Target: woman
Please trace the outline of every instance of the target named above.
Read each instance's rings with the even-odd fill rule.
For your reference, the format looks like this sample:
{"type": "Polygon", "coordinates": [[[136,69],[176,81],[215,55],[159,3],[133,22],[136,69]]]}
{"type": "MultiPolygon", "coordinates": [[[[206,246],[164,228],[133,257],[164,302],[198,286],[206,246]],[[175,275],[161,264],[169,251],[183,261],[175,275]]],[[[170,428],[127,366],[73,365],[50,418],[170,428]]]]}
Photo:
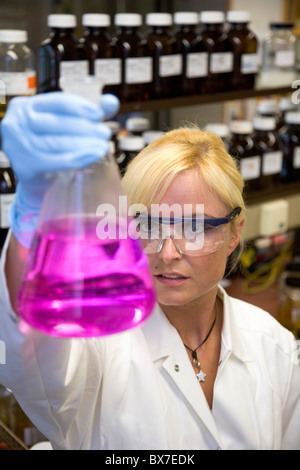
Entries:
{"type": "Polygon", "coordinates": [[[228,296],[219,285],[229,256],[238,247],[244,219],[243,182],[232,159],[227,153],[220,139],[211,133],[188,128],[171,131],[147,147],[131,163],[123,180],[130,204],[142,203],[149,211],[138,216],[142,239],[156,287],[157,305],[152,315],[143,326],[124,333],[100,339],[62,339],[45,336],[21,323],[13,310],[24,261],[47,180],[42,178],[45,172],[61,169],[62,162],[67,160],[69,168],[81,166],[95,159],[95,143],[105,153],[107,136],[102,126],[98,129],[96,122],[100,117],[94,106],[73,97],[52,94],[51,99],[43,96],[13,101],[4,122],[3,135],[4,147],[17,173],[19,188],[11,213],[12,234],[4,249],[1,274],[0,337],[7,346],[7,364],[0,367],[0,381],[12,389],[24,410],[56,449],[300,449],[300,378],[293,337],[269,315],[260,309],[228,296]],[[162,207],[181,208],[183,216],[171,214],[164,232],[165,218],[150,211],[155,203],[162,207]],[[71,141],[80,123],[80,131],[76,138],[76,159],[70,158],[71,141]],[[204,226],[204,238],[196,236],[199,227],[193,223],[200,219],[204,226]],[[37,192],[33,183],[37,175],[42,179],[37,192]],[[93,145],[87,148],[88,135],[92,137],[93,145]],[[59,157],[48,158],[54,148],[59,157]],[[204,217],[197,212],[204,204],[204,217]],[[62,146],[61,135],[65,138],[62,146]]]}

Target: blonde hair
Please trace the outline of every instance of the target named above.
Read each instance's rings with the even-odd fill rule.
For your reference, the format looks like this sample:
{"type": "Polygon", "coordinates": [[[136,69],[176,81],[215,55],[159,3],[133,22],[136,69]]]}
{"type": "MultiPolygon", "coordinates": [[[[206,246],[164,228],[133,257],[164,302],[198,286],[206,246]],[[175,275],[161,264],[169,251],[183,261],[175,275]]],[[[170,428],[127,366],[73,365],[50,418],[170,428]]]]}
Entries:
{"type": "MultiPolygon", "coordinates": [[[[216,193],[228,209],[228,213],[238,206],[242,208],[242,214],[245,210],[243,196],[244,182],[238,170],[235,159],[228,153],[222,139],[212,132],[203,131],[194,125],[190,127],[184,127],[170,131],[147,146],[130,162],[123,178],[122,183],[130,204],[144,204],[149,210],[152,203],[159,203],[170,184],[179,173],[188,170],[197,170],[210,189],[216,193]]],[[[238,221],[239,217],[235,217],[232,222],[232,232],[238,221]]]]}

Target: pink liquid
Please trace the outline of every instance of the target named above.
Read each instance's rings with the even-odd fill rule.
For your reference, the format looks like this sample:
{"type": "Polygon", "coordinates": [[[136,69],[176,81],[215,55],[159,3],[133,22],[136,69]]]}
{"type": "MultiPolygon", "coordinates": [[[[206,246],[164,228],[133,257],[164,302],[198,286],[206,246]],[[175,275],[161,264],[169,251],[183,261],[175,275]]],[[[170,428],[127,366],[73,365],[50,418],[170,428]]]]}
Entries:
{"type": "Polygon", "coordinates": [[[97,219],[86,218],[83,229],[76,219],[68,218],[47,222],[36,235],[25,276],[19,295],[18,310],[21,316],[32,326],[49,335],[67,337],[81,337],[102,336],[119,332],[138,326],[151,314],[155,301],[152,278],[148,268],[148,261],[138,241],[129,238],[120,240],[100,240],[96,234],[97,219]],[[77,233],[76,239],[73,233],[77,233]]]}

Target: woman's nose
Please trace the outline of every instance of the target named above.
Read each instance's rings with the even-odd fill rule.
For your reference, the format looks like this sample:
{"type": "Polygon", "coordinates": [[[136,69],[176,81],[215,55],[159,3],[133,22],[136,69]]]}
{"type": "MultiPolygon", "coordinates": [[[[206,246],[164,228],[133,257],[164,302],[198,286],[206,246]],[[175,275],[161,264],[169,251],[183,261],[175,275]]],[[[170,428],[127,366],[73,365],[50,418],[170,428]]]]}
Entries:
{"type": "Polygon", "coordinates": [[[175,259],[179,259],[183,256],[176,242],[173,238],[167,238],[163,240],[162,241],[161,250],[160,248],[159,256],[164,262],[169,263],[175,259]]]}

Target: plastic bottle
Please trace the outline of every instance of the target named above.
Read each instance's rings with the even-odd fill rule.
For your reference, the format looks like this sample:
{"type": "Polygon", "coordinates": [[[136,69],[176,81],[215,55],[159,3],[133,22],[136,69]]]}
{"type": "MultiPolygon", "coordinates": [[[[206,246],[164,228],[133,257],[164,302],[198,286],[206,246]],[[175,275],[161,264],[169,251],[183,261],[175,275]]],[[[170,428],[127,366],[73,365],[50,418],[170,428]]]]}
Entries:
{"type": "Polygon", "coordinates": [[[283,154],[281,142],[280,142],[276,132],[276,120],[272,117],[256,117],[253,122],[254,133],[253,137],[256,145],[260,150],[262,157],[262,161],[260,183],[261,188],[268,189],[273,189],[280,184],[280,176],[282,169],[283,154]]]}
{"type": "Polygon", "coordinates": [[[121,102],[136,101],[141,101],[149,99],[150,95],[150,85],[152,81],[152,58],[146,40],[144,39],[140,29],[142,25],[142,15],[134,13],[120,13],[115,15],[115,19],[116,33],[115,37],[118,56],[121,58],[122,66],[122,81],[119,96],[121,102]]]}
{"type": "Polygon", "coordinates": [[[230,26],[229,30],[227,33],[234,52],[234,58],[233,73],[231,77],[231,86],[235,89],[248,89],[253,88],[255,84],[255,80],[258,70],[258,57],[257,53],[258,43],[256,36],[249,28],[250,19],[250,15],[248,11],[242,11],[232,10],[227,12],[227,20],[230,26]]]}
{"type": "Polygon", "coordinates": [[[8,215],[9,209],[15,195],[16,186],[16,182],[14,174],[9,161],[1,149],[1,141],[0,144],[0,250],[3,246],[9,229],[8,215]]]}
{"type": "Polygon", "coordinates": [[[281,180],[284,182],[289,182],[293,181],[300,180],[300,112],[288,112],[285,116],[285,126],[281,128],[279,134],[283,147],[283,166],[281,176],[281,180]]]}
{"type": "Polygon", "coordinates": [[[153,59],[153,80],[151,92],[152,98],[168,98],[177,96],[181,93],[182,67],[182,60],[181,47],[174,36],[171,30],[172,24],[172,15],[168,13],[148,13],[146,16],[146,23],[149,29],[145,36],[150,49],[150,53],[153,59]]]}
{"type": "Polygon", "coordinates": [[[288,23],[281,22],[277,23],[270,23],[270,31],[265,37],[262,43],[262,63],[260,77],[259,81],[261,86],[269,87],[280,86],[290,86],[296,78],[296,38],[292,31],[293,27],[293,23],[288,23]]]}
{"type": "Polygon", "coordinates": [[[203,85],[201,92],[204,93],[211,93],[225,91],[229,90],[231,86],[231,78],[233,71],[233,48],[224,29],[225,15],[222,11],[204,11],[200,13],[200,22],[202,25],[202,36],[204,43],[204,49],[209,55],[209,66],[208,75],[203,85]]]}
{"type": "Polygon", "coordinates": [[[59,81],[60,77],[67,75],[88,75],[89,71],[89,65],[88,60],[84,58],[80,61],[82,49],[78,47],[79,43],[75,31],[77,24],[76,16],[68,14],[50,14],[47,19],[47,23],[51,30],[49,38],[42,42],[38,54],[38,93],[60,90],[59,81]]]}
{"type": "MultiPolygon", "coordinates": [[[[148,268],[148,260],[142,249],[139,239],[129,234],[129,224],[127,200],[122,191],[118,169],[113,156],[109,154],[105,158],[81,170],[63,171],[58,174],[45,197],[19,296],[17,308],[21,316],[32,326],[50,335],[68,337],[85,337],[102,336],[119,332],[139,325],[151,314],[155,301],[152,277],[148,268]]],[[[100,87],[96,77],[90,77],[75,79],[65,77],[61,82],[62,89],[70,93],[76,93],[93,98],[98,104],[100,87]],[[92,90],[96,84],[95,94],[92,90]]]]}
{"type": "Polygon", "coordinates": [[[240,173],[245,181],[245,185],[246,191],[251,191],[260,189],[261,163],[261,155],[252,138],[253,128],[252,122],[248,121],[243,121],[233,120],[230,124],[231,138],[229,144],[228,152],[238,160],[240,173]]]}
{"type": "Polygon", "coordinates": [[[131,135],[133,136],[122,137],[119,141],[119,148],[120,152],[119,157],[117,160],[118,165],[121,176],[123,176],[126,170],[127,166],[130,162],[145,146],[145,140],[140,136],[131,135]]]}
{"type": "Polygon", "coordinates": [[[99,77],[104,86],[103,91],[105,93],[111,93],[118,94],[120,88],[122,77],[121,59],[118,55],[117,48],[109,29],[111,24],[110,16],[106,14],[90,13],[82,15],[82,24],[85,28],[83,36],[79,39],[79,43],[82,47],[89,62],[89,74],[99,77]]]}
{"type": "Polygon", "coordinates": [[[196,12],[175,12],[173,16],[173,20],[175,27],[175,38],[177,42],[181,46],[182,62],[182,69],[181,90],[180,94],[185,95],[196,95],[199,91],[200,87],[199,80],[207,75],[208,65],[208,54],[203,51],[203,42],[197,30],[197,27],[199,23],[199,14],[196,12]]]}
{"type": "Polygon", "coordinates": [[[132,135],[138,136],[142,136],[143,132],[144,132],[150,129],[150,121],[148,118],[140,116],[133,116],[135,117],[128,118],[126,121],[126,128],[128,132],[132,135]]]}
{"type": "Polygon", "coordinates": [[[34,54],[27,44],[28,38],[27,31],[21,30],[0,30],[0,81],[2,93],[2,97],[0,101],[0,119],[4,116],[8,102],[15,96],[26,95],[31,95],[36,93],[36,67],[34,54]]]}

